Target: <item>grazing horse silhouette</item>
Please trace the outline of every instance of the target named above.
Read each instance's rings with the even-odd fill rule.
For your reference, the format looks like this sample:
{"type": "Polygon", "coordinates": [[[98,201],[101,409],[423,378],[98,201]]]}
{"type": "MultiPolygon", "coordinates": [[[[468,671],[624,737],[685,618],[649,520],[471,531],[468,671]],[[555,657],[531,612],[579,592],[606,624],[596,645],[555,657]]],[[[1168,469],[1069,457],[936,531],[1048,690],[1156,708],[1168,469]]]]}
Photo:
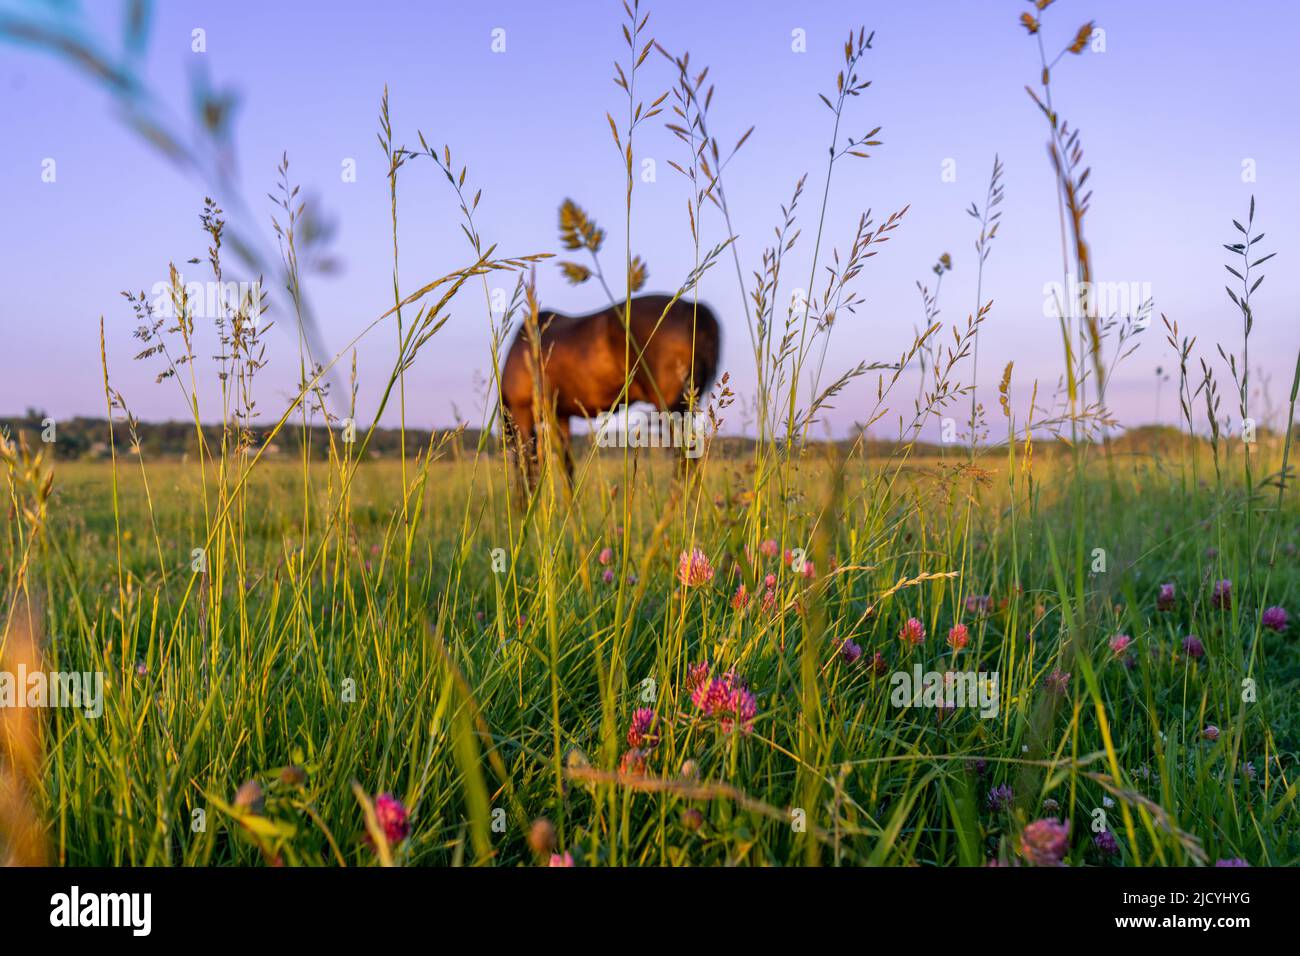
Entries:
{"type": "Polygon", "coordinates": [[[502,395],[507,415],[507,434],[517,441],[527,461],[526,475],[530,481],[536,460],[536,431],[548,418],[535,404],[534,366],[540,357],[541,401],[554,404],[554,416],[570,480],[574,469],[570,447],[570,420],[572,416],[595,417],[619,404],[646,402],[665,412],[688,413],[691,394],[699,401],[714,382],[720,351],[720,326],[712,311],[701,304],[655,294],[636,297],[630,301],[630,344],[624,327],[625,304],[574,317],[552,312],[539,313],[540,342],[535,343],[532,324],[527,322],[516,335],[506,355],[501,376],[502,395]],[[628,383],[629,366],[635,371],[628,383]]]}

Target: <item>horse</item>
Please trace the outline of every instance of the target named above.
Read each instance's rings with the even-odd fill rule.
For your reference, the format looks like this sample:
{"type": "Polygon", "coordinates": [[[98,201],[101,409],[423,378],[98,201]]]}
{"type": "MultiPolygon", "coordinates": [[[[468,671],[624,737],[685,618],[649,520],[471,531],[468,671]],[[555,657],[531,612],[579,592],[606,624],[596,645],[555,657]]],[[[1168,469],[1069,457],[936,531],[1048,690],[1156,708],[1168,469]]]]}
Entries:
{"type": "Polygon", "coordinates": [[[657,294],[635,296],[627,303],[576,316],[541,311],[535,324],[528,320],[516,334],[504,360],[500,381],[509,437],[526,460],[525,480],[530,482],[537,461],[536,432],[551,417],[536,407],[535,367],[540,358],[541,401],[551,406],[569,481],[573,478],[570,421],[573,416],[592,418],[611,411],[616,404],[649,403],[663,412],[691,415],[691,401],[699,401],[714,382],[720,355],[721,333],[717,318],[706,305],[657,294]]]}

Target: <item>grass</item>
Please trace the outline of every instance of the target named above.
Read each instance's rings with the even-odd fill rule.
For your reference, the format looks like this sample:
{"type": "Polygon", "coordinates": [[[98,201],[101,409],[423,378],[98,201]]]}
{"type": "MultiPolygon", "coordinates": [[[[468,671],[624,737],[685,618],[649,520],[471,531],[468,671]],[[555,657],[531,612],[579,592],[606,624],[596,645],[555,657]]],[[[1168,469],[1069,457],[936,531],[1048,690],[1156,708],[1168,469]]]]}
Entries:
{"type": "MultiPolygon", "coordinates": [[[[1297,503],[1288,493],[1290,442],[1265,430],[1246,444],[1219,411],[1214,354],[1164,323],[1179,358],[1182,430],[1162,443],[1117,435],[1104,404],[1105,386],[1148,314],[1101,317],[1086,302],[1058,302],[1065,375],[1049,409],[1012,407],[1008,364],[991,417],[966,382],[982,323],[997,317],[979,289],[970,316],[944,328],[935,294],[922,287],[925,327],[897,360],[862,362],[823,384],[835,316],[864,304],[857,289],[907,210],[862,218],[842,255],[822,227],[844,163],[882,144],[854,114],[874,36],[852,31],[827,106],[834,123],[810,260],[799,260],[801,177],[759,267],[746,279],[732,234],[706,249],[703,217],[730,222],[723,173],[748,136],[724,150],[708,134],[712,89],[685,55],[665,54],[675,86],[654,95],[648,15],[630,3],[616,83],[627,99],[624,120],[607,119],[627,175],[623,290],[595,256],[606,236],[574,203],[596,271],[561,263],[574,282],[592,277],[625,296],[646,280],[646,264],[633,254],[636,132],[661,113],[682,144],[695,268],[676,294],[691,297],[701,274],[731,256],[744,296],[758,387],[752,447],[730,456],[715,442],[683,478],[666,452],[586,449],[570,489],[557,460],[558,422],[539,428],[541,477],[526,491],[490,400],[475,449],[445,433],[391,461],[368,453],[386,411],[404,420],[405,375],[450,315],[483,292],[495,368],[509,333],[540,314],[530,272],[546,255],[498,250],[474,225],[479,192],[447,147],[400,147],[384,93],[379,138],[387,160],[394,239],[402,177],[435,168],[456,193],[468,265],[405,294],[393,241],[393,302],[328,363],[312,355],[296,251],[306,212],[283,160],[274,223],[299,337],[299,394],[267,420],[257,402],[265,301],[231,302],[212,328],[201,327],[173,269],[172,316],[132,296],[143,353],[195,426],[189,460],[153,459],[104,360],[111,462],[58,462],[27,437],[3,443],[8,514],[0,544],[5,664],[106,674],[104,715],[0,708],[0,849],[10,861],[114,866],[187,864],[972,865],[1038,862],[1036,820],[1069,823],[1061,860],[1074,865],[1294,865],[1300,852],[1293,777],[1300,730],[1296,626],[1264,627],[1265,607],[1298,607],[1297,503]],[[854,378],[879,376],[867,424],[899,418],[896,451],[880,459],[863,440],[833,446],[809,440],[826,409],[854,378]],[[898,706],[894,675],[921,670],[996,674],[996,711],[898,706]],[[327,392],[361,337],[395,332],[396,361],[375,409],[327,392]],[[753,699],[752,719],[721,720],[691,698],[692,668],[704,661],[734,709],[753,699]],[[966,439],[939,456],[923,455],[918,436],[969,399],[966,439]],[[513,274],[516,288],[503,317],[494,313],[488,274],[513,274]],[[786,265],[826,283],[787,306],[786,265]],[[300,457],[286,462],[267,449],[296,428],[300,457]],[[200,407],[201,380],[216,374],[221,407],[200,407]],[[702,583],[683,581],[681,560],[698,548],[702,583]],[[914,399],[893,394],[917,363],[923,375],[914,399]],[[1231,601],[1212,598],[1222,580],[1232,581],[1231,601]]],[[[1090,24],[1052,62],[1039,93],[1057,176],[1063,272],[1087,276],[1086,193],[1077,137],[1051,106],[1059,60],[1085,49],[1090,24]]],[[[1218,346],[1248,418],[1254,204],[1237,255],[1241,257],[1242,362],[1218,346]]],[[[983,208],[973,204],[982,288],[1004,186],[996,157],[983,208]]],[[[214,279],[222,281],[223,212],[210,200],[201,215],[214,279]]],[[[735,400],[726,378],[694,403],[717,430],[735,400]]],[[[1044,26],[1030,17],[1042,59],[1044,26]]]]}
{"type": "MultiPolygon", "coordinates": [[[[857,461],[845,468],[832,522],[824,505],[831,465],[802,461],[790,537],[814,541],[815,578],[796,577],[779,558],[743,559],[747,461],[715,461],[694,526],[718,572],[707,588],[680,588],[663,519],[674,514],[668,461],[645,461],[629,531],[639,586],[625,613],[631,638],[618,647],[617,588],[601,581],[600,548],[620,542],[619,460],[600,460],[599,489],[551,541],[525,531],[511,572],[493,573],[491,547],[510,543],[505,510],[484,497],[472,464],[441,461],[421,466],[429,492],[412,501],[411,563],[404,569],[399,463],[382,461],[358,470],[349,520],[304,574],[294,465],[259,466],[246,493],[257,503],[240,532],[237,573],[220,602],[178,609],[196,580],[186,556],[204,531],[196,469],[170,461],[149,465],[151,510],[139,472],[121,471],[118,522],[105,508],[113,478],[103,464],[62,465],[34,585],[59,599],[46,608],[48,669],[107,672],[107,708],[101,720],[52,709],[38,799],[58,862],[98,865],[366,862],[375,859],[351,782],[400,797],[415,829],[394,855],[401,863],[529,862],[532,820],[552,820],[560,846],[582,863],[976,863],[1012,856],[1019,828],[1040,815],[1076,821],[1071,863],[1184,864],[1233,857],[1280,865],[1296,862],[1294,783],[1287,782],[1300,728],[1293,703],[1300,665],[1294,640],[1259,628],[1261,602],[1294,606],[1299,585],[1293,510],[1253,594],[1240,586],[1249,557],[1235,517],[1241,496],[1193,484],[1161,458],[1134,452],[1122,459],[1120,507],[1092,511],[1086,542],[1072,542],[1069,457],[1041,455],[1028,475],[1014,463],[919,461],[901,474],[857,461]],[[893,670],[983,670],[1001,675],[999,716],[892,707],[889,681],[866,666],[879,651],[893,670]],[[752,732],[725,732],[698,716],[682,690],[687,665],[706,659],[745,678],[759,703],[752,732]],[[616,772],[629,719],[639,706],[653,706],[664,725],[643,777],[616,772]],[[732,607],[733,583],[775,572],[784,613],[732,607]],[[1098,807],[1119,839],[1120,856],[1103,859],[1088,829],[1098,807]],[[252,818],[234,807],[236,789],[251,778],[266,792],[263,813],[252,818]],[[1105,548],[1106,572],[1076,574],[1070,555],[1105,548]],[[924,647],[907,651],[896,635],[911,615],[929,631],[924,647]],[[1210,580],[1238,581],[1232,609],[1210,608],[1210,580]],[[954,655],[942,638],[958,618],[970,625],[970,647],[954,655]],[[1120,631],[1135,637],[1131,670],[1112,654],[1106,640],[1120,631]],[[962,566],[967,493],[978,497],[967,564],[962,566]],[[1016,794],[1011,806],[991,812],[987,792],[1006,783],[1016,794]],[[1067,694],[1055,697],[1045,679],[1055,667],[1072,673],[1067,694]],[[1176,608],[1155,610],[1157,585],[1176,583],[1176,608]],[[967,613],[965,594],[990,595],[990,613],[967,613]],[[800,674],[806,648],[816,661],[811,698],[800,674]],[[1199,634],[1207,654],[1189,660],[1181,639],[1199,634]],[[837,653],[847,637],[865,650],[855,665],[837,653]],[[120,541],[126,587],[118,594],[113,556],[120,541]],[[1243,704],[1241,681],[1255,676],[1258,699],[1243,704]],[[894,589],[897,583],[938,571],[958,573],[894,589]],[[306,771],[301,783],[280,782],[289,765],[306,771]],[[208,815],[203,833],[191,828],[196,809],[208,815]]],[[[313,515],[332,509],[328,465],[313,465],[313,515]]]]}

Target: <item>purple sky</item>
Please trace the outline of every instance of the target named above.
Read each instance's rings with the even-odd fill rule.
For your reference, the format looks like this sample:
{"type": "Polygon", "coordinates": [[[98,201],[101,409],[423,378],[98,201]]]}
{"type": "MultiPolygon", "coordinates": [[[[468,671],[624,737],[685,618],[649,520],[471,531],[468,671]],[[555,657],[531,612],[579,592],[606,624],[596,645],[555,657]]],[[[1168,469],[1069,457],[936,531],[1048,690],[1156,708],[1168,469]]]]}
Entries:
{"type": "MultiPolygon", "coordinates": [[[[831,90],[846,29],[863,24],[877,35],[860,73],[875,82],[847,111],[846,131],[884,127],[872,158],[837,165],[824,242],[845,253],[860,212],[870,207],[878,220],[910,202],[911,212],[857,281],[866,306],[840,319],[832,335],[827,378],[858,362],[896,359],[923,318],[915,284],[945,250],[956,262],[941,291],[942,318],[957,322],[975,307],[974,222],[963,209],[983,197],[994,152],[1005,163],[1003,222],[985,271],[984,295],[995,302],[982,334],[979,385],[988,404],[1006,361],[1016,360],[1014,398],[1022,414],[1035,377],[1043,398],[1054,390],[1062,365],[1058,327],[1043,316],[1044,283],[1060,279],[1059,231],[1043,120],[1022,88],[1038,74],[1036,46],[1015,20],[1029,6],[1018,2],[661,2],[648,4],[651,34],[671,50],[687,49],[717,84],[710,122],[724,144],[757,125],[725,179],[747,280],[799,175],[810,173],[799,221],[805,232],[785,285],[805,285],[832,117],[816,97],[831,90]],[[790,49],[794,29],[806,31],[806,53],[790,49]],[[955,162],[956,182],[944,182],[945,160],[955,162]]],[[[396,142],[449,144],[483,195],[477,224],[502,253],[557,252],[556,208],[572,195],[615,237],[623,235],[622,172],[603,113],[626,110],[612,79],[612,60],[625,57],[617,2],[371,3],[170,2],[156,11],[143,76],[180,117],[188,112],[190,75],[200,60],[215,85],[241,95],[234,123],[239,178],[269,243],[275,164],[287,150],[295,177],[338,222],[339,275],[307,278],[328,344],[336,350],[392,303],[386,166],[375,137],[381,92],[389,84],[396,142]],[[207,53],[190,51],[195,27],[206,30],[207,53]],[[347,158],[356,160],[357,182],[343,182],[339,172],[347,158]],[[506,52],[492,52],[493,28],[505,29],[506,52]]],[[[1240,351],[1240,319],[1224,292],[1226,251],[1254,193],[1264,252],[1278,251],[1256,296],[1252,364],[1269,378],[1273,406],[1283,407],[1296,357],[1300,197],[1293,172],[1300,145],[1294,105],[1300,8],[1284,0],[1227,3],[1058,0],[1046,13],[1050,49],[1060,48],[1088,18],[1105,30],[1105,52],[1066,57],[1053,76],[1058,107],[1082,132],[1094,195],[1087,229],[1099,281],[1150,284],[1156,318],[1114,380],[1110,400],[1122,423],[1145,423],[1157,416],[1154,368],[1172,364],[1158,314],[1175,317],[1226,377],[1213,344],[1240,351]],[[1247,159],[1257,181],[1242,182],[1247,159]]],[[[104,413],[96,327],[104,315],[113,382],[142,419],[185,418],[177,391],[152,383],[157,367],[132,361],[134,320],[120,290],[149,289],[207,246],[197,222],[206,186],[175,169],[122,125],[112,99],[61,59],[0,40],[0,251],[6,294],[0,302],[0,415],[36,406],[58,417],[104,413]],[[56,181],[42,182],[43,161],[56,161],[56,181]]],[[[422,426],[450,424],[453,404],[474,425],[482,414],[474,382],[489,375],[485,303],[477,290],[463,296],[408,378],[408,421],[422,426]]],[[[637,155],[657,162],[657,182],[637,185],[633,246],[649,263],[651,291],[675,291],[694,257],[685,216],[687,187],[667,160],[683,161],[683,146],[655,120],[640,128],[637,155]]],[[[399,194],[403,288],[409,290],[468,261],[452,193],[430,163],[404,169],[399,194]]],[[[723,317],[724,363],[740,393],[752,390],[754,373],[735,272],[729,261],[704,278],[700,295],[723,317]]],[[[297,375],[297,350],[286,315],[275,314],[260,406],[273,418],[297,375]]],[[[381,327],[360,346],[361,413],[367,420],[391,366],[395,334],[381,327]]],[[[576,313],[604,303],[598,286],[569,287],[549,262],[538,271],[544,306],[576,313]]],[[[875,378],[852,386],[829,415],[837,433],[868,414],[875,378]]],[[[119,4],[89,3],[86,16],[109,51],[121,50],[119,4]]],[[[648,101],[672,82],[669,66],[654,54],[640,76],[648,101]]],[[[1160,395],[1159,418],[1173,422],[1177,401],[1171,384],[1160,395]]],[[[703,225],[706,246],[724,237],[721,220],[710,214],[703,225]]],[[[915,377],[897,391],[896,412],[911,406],[915,377]]],[[[29,4],[0,0],[0,16],[23,14],[29,4]]],[[[616,239],[604,259],[616,272],[622,246],[616,239]]]]}

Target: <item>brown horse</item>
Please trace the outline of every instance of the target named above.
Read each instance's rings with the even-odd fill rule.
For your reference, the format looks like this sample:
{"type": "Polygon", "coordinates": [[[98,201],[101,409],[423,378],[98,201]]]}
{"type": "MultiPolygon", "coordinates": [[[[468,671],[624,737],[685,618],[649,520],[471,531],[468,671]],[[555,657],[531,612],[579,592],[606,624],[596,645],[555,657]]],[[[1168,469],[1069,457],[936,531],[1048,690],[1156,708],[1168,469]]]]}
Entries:
{"type": "Polygon", "coordinates": [[[593,418],[621,403],[647,402],[664,412],[688,413],[692,393],[701,404],[716,375],[720,351],[720,327],[712,311],[703,305],[657,294],[633,297],[630,304],[631,347],[624,326],[624,305],[574,317],[545,311],[539,314],[540,341],[535,349],[529,324],[520,329],[506,355],[500,380],[510,436],[527,456],[529,477],[536,459],[536,429],[547,419],[535,405],[534,371],[535,355],[540,356],[542,401],[554,404],[554,415],[570,479],[573,466],[570,450],[570,418],[576,415],[593,418]],[[635,371],[629,383],[628,367],[635,371]]]}

